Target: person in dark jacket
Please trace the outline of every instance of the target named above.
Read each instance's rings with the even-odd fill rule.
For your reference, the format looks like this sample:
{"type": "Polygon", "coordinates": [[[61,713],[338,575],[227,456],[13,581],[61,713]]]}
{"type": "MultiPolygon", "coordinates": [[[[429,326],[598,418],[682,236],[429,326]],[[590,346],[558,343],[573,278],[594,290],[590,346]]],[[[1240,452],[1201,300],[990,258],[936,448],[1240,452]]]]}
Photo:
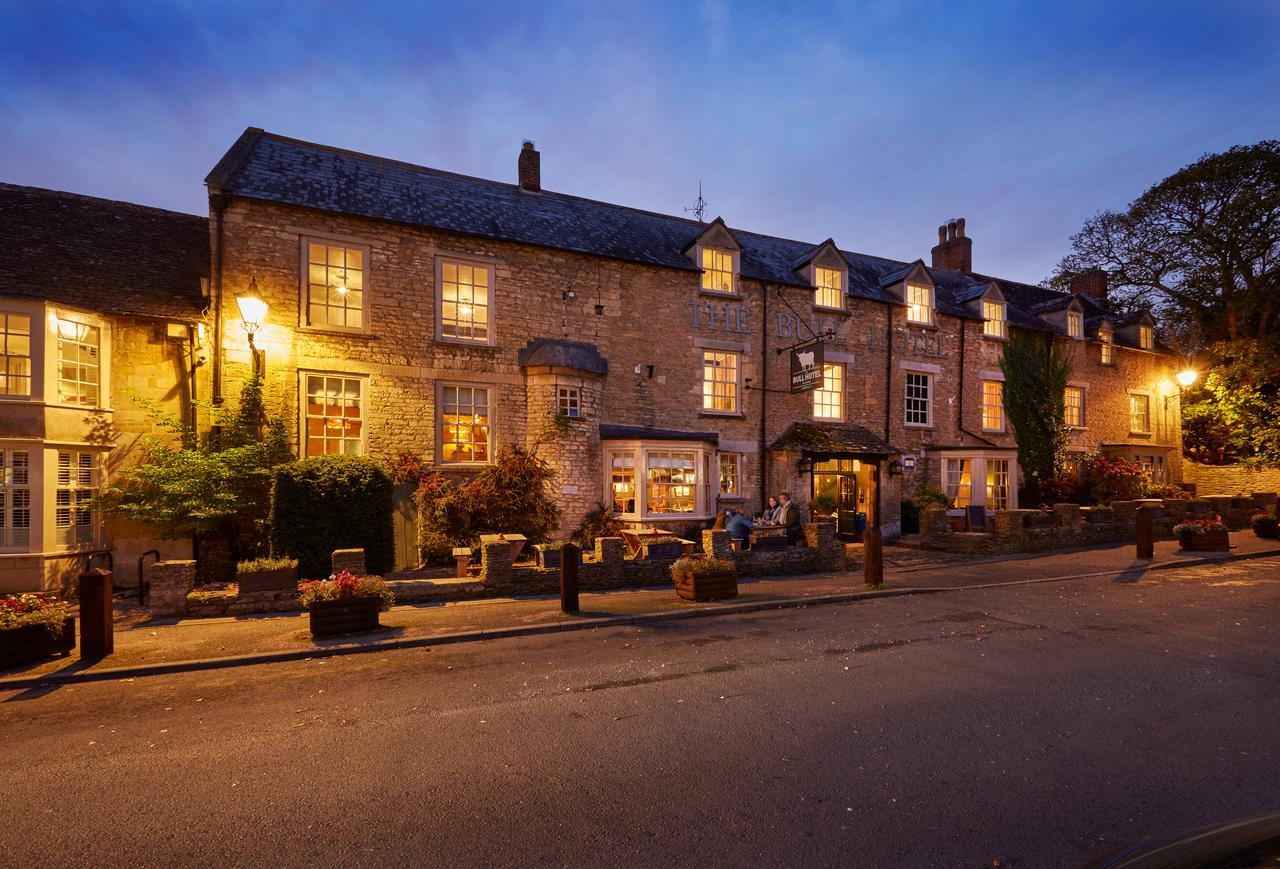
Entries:
{"type": "Polygon", "coordinates": [[[746,550],[753,524],[749,518],[735,509],[730,508],[725,511],[725,528],[733,539],[740,540],[743,544],[742,548],[746,550]]]}
{"type": "Polygon", "coordinates": [[[777,522],[785,527],[788,541],[794,545],[804,538],[804,523],[798,507],[794,504],[789,493],[783,493],[780,497],[781,505],[777,522]]]}

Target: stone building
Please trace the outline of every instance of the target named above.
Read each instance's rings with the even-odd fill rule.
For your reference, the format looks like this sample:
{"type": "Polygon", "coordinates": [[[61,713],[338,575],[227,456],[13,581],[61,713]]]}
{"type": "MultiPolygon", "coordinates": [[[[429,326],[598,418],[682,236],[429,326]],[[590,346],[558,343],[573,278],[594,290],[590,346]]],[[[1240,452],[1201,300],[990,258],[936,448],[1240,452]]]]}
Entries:
{"type": "MultiPolygon", "coordinates": [[[[945,489],[961,504],[999,510],[1017,506],[1017,452],[1003,410],[999,358],[1010,329],[1026,329],[1071,346],[1075,371],[1069,395],[1075,452],[1103,450],[1139,458],[1164,482],[1181,479],[1177,359],[1155,345],[1150,319],[1121,323],[1109,318],[1104,275],[1082,274],[1069,294],[977,273],[963,219],[943,224],[928,261],[901,262],[844,250],[831,239],[815,244],[594,201],[543,189],[539,153],[529,141],[517,152],[516,184],[485,180],[300,141],[250,128],[206,178],[210,207],[204,252],[209,298],[187,285],[179,324],[205,328],[183,352],[207,354],[208,396],[217,401],[260,364],[272,391],[287,396],[297,454],[413,452],[449,474],[474,474],[506,446],[534,447],[557,470],[554,485],[566,532],[597,504],[611,505],[628,522],[686,530],[730,503],[757,512],[766,495],[789,491],[801,505],[822,494],[835,499],[840,530],[854,538],[868,521],[896,536],[901,502],[925,482],[945,489]],[[800,378],[814,377],[817,390],[792,393],[793,366],[800,378]]],[[[138,331],[114,352],[145,356],[149,332],[138,331]]],[[[155,379],[166,396],[178,395],[177,380],[155,379]]],[[[113,311],[114,301],[101,297],[88,310],[113,311]]]]}

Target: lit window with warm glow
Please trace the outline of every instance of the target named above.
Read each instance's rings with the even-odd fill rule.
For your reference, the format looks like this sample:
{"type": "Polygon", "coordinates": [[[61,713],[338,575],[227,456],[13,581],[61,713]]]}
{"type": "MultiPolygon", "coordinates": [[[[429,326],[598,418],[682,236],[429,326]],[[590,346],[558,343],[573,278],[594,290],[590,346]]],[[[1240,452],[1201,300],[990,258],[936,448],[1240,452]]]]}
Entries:
{"type": "Polygon", "coordinates": [[[485,344],[490,342],[492,337],[491,308],[492,269],[487,266],[446,261],[441,264],[439,326],[441,338],[485,344]]]}
{"type": "Polygon", "coordinates": [[[982,312],[984,320],[983,333],[986,337],[1003,338],[1008,338],[1008,327],[1006,315],[1006,306],[1004,302],[984,299],[982,303],[982,312]]]}
{"type": "Polygon", "coordinates": [[[1083,317],[1082,313],[1073,311],[1068,311],[1066,316],[1067,330],[1068,337],[1079,339],[1084,337],[1083,328],[1083,317]]]}
{"type": "Polygon", "coordinates": [[[1010,460],[998,459],[986,459],[986,506],[988,510],[1001,511],[1008,509],[1009,505],[1010,483],[1010,460]]]}
{"type": "Polygon", "coordinates": [[[907,321],[914,323],[929,325],[933,324],[933,291],[929,286],[906,284],[907,321]]]}
{"type": "Polygon", "coordinates": [[[837,363],[825,363],[823,370],[823,384],[813,392],[813,414],[815,418],[841,420],[844,416],[843,398],[844,394],[844,366],[837,363]]]}
{"type": "Polygon", "coordinates": [[[832,309],[844,309],[843,273],[841,270],[819,267],[815,267],[815,306],[832,309]]]}
{"type": "Polygon", "coordinates": [[[0,449],[0,549],[25,551],[30,542],[32,496],[30,474],[30,456],[27,450],[0,449]]]}
{"type": "Polygon", "coordinates": [[[613,509],[615,513],[628,515],[637,513],[636,495],[635,460],[634,454],[627,453],[611,455],[610,479],[613,509]]]}
{"type": "Polygon", "coordinates": [[[945,491],[954,508],[966,508],[972,503],[972,464],[970,459],[945,459],[945,491]]]}
{"type": "Polygon", "coordinates": [[[1153,327],[1144,324],[1139,326],[1139,344],[1141,349],[1146,350],[1154,350],[1154,332],[1153,327]]]}
{"type": "Polygon", "coordinates": [[[490,461],[490,405],[488,388],[461,386],[442,386],[441,391],[441,463],[483,463],[490,461]]]}
{"type": "Polygon", "coordinates": [[[1005,427],[1003,403],[1003,383],[999,381],[988,381],[982,381],[982,427],[984,431],[1003,432],[1005,427]]]}
{"type": "Polygon", "coordinates": [[[738,411],[737,397],[738,385],[738,354],[731,352],[703,351],[703,410],[718,413],[733,413],[738,411]]]}
{"type": "Polygon", "coordinates": [[[363,422],[364,392],[362,379],[328,375],[308,374],[304,376],[306,394],[304,411],[305,455],[309,457],[324,455],[357,455],[363,453],[363,422]]]}
{"type": "Polygon", "coordinates": [[[646,493],[647,509],[650,514],[670,514],[693,513],[697,499],[697,483],[695,453],[690,452],[649,452],[646,459],[646,493]]]}
{"type": "Polygon", "coordinates": [[[1083,387],[1075,386],[1067,386],[1064,395],[1065,421],[1067,426],[1074,428],[1085,428],[1085,391],[1083,387]]]}
{"type": "Polygon", "coordinates": [[[309,240],[306,244],[308,265],[306,314],[308,326],[364,329],[365,255],[363,249],[309,240]]]}
{"type": "Polygon", "coordinates": [[[720,494],[728,496],[737,496],[741,494],[741,453],[719,453],[719,482],[720,494]]]}
{"type": "Polygon", "coordinates": [[[1101,343],[1100,362],[1105,365],[1114,365],[1116,356],[1113,335],[1110,331],[1103,331],[1099,336],[1101,343]]]}
{"type": "Polygon", "coordinates": [[[58,385],[58,402],[93,407],[99,406],[100,390],[100,327],[58,317],[56,323],[57,337],[58,385]]]}
{"type": "Polygon", "coordinates": [[[1150,396],[1143,394],[1130,394],[1130,417],[1131,421],[1130,428],[1131,433],[1139,433],[1144,434],[1150,432],[1150,396]]]}
{"type": "Polygon", "coordinates": [[[733,265],[733,252],[712,248],[703,248],[701,252],[702,262],[702,289],[707,291],[732,295],[735,291],[733,265]]]}
{"type": "Polygon", "coordinates": [[[73,547],[93,545],[97,542],[97,512],[91,508],[91,503],[98,493],[98,462],[96,454],[87,452],[61,452],[57,453],[57,469],[54,512],[55,542],[58,546],[73,547]]]}
{"type": "Polygon", "coordinates": [[[31,317],[26,314],[0,312],[0,396],[21,397],[31,396],[31,317]]]}
{"type": "Polygon", "coordinates": [[[931,424],[930,415],[930,402],[931,380],[930,375],[921,373],[907,373],[905,379],[904,412],[904,421],[907,426],[926,427],[931,424]]]}

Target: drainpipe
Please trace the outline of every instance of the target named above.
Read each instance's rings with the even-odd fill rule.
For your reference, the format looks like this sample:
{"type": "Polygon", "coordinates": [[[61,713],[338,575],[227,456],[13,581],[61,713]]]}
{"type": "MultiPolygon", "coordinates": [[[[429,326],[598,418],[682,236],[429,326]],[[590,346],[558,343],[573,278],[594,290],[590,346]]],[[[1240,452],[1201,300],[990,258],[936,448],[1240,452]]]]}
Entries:
{"type": "Polygon", "coordinates": [[[760,374],[761,386],[759,392],[761,399],[759,422],[759,460],[760,474],[759,484],[761,509],[763,510],[767,502],[767,474],[768,468],[766,422],[766,406],[768,391],[768,382],[767,378],[769,351],[768,344],[768,311],[769,285],[767,281],[763,283],[761,370],[760,374]]]}
{"type": "Polygon", "coordinates": [[[887,313],[886,352],[886,378],[884,428],[884,438],[886,443],[890,442],[892,382],[893,339],[892,338],[894,305],[889,303],[886,307],[887,313]]]}
{"type": "Polygon", "coordinates": [[[212,304],[214,313],[212,332],[212,403],[219,406],[223,402],[222,387],[222,362],[223,278],[224,214],[227,199],[220,193],[211,193],[209,198],[215,231],[212,275],[213,279],[212,304]]]}

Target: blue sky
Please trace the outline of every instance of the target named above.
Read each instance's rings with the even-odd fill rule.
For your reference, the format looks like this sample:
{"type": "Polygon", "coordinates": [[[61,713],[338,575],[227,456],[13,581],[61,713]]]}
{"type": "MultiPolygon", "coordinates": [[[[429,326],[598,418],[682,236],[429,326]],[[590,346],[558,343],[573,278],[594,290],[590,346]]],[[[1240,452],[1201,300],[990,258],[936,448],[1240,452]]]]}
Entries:
{"type": "Polygon", "coordinates": [[[202,178],[246,126],[474,175],[512,181],[521,138],[537,140],[546,188],[670,213],[694,202],[700,179],[711,211],[738,227],[817,242],[830,236],[847,249],[904,259],[927,258],[940,221],[966,216],[977,270],[1034,282],[1048,274],[1084,219],[1101,208],[1122,207],[1146,187],[1205,152],[1280,134],[1280,2],[1137,0],[1066,3],[966,0],[916,2],[778,3],[325,3],[0,0],[0,27],[7,49],[0,57],[0,179],[194,212],[206,211],[202,178]]]}

